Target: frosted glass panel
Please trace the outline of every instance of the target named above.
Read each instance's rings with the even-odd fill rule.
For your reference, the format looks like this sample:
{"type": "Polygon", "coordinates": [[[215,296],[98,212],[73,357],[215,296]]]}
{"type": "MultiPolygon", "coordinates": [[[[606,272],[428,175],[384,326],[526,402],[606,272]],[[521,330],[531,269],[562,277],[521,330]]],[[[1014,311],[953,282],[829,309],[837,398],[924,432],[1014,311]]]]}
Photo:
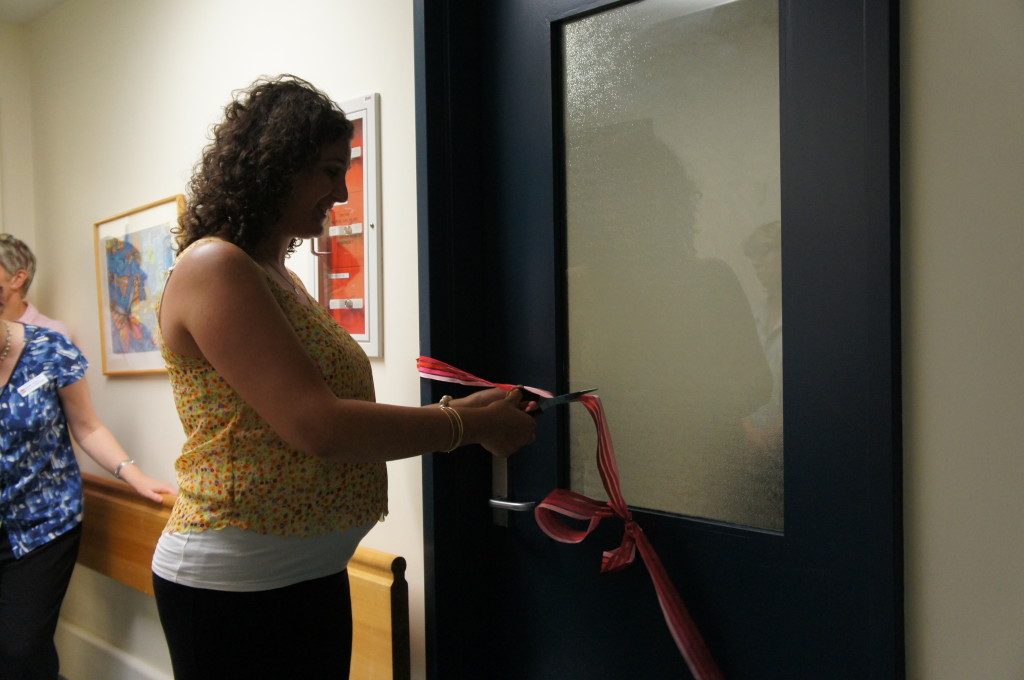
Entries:
{"type": "MultiPolygon", "coordinates": [[[[782,381],[778,0],[739,0],[731,3],[643,0],[563,25],[567,185],[570,388],[598,388],[608,415],[626,498],[633,506],[770,529],[783,529],[782,381]]],[[[594,461],[593,426],[585,409],[571,408],[572,489],[593,497],[606,497],[594,461]]]]}

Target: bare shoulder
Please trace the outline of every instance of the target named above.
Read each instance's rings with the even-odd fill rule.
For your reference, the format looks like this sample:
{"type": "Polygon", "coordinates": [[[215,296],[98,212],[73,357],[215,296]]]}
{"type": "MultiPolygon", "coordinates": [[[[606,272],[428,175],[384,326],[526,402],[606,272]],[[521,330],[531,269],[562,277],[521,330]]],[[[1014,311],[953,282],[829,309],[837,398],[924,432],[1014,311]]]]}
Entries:
{"type": "Polygon", "coordinates": [[[193,245],[179,257],[165,287],[161,305],[161,330],[167,346],[177,353],[189,356],[205,355],[211,347],[204,347],[204,338],[230,338],[231,329],[245,328],[249,316],[259,317],[258,312],[269,308],[276,313],[268,284],[259,266],[241,248],[225,241],[212,240],[193,245]]]}
{"type": "Polygon", "coordinates": [[[194,244],[179,257],[165,288],[165,300],[171,300],[180,295],[186,295],[191,302],[210,293],[220,296],[240,294],[253,288],[269,288],[261,268],[246,252],[234,244],[219,239],[194,244]]]}
{"type": "Polygon", "coordinates": [[[256,265],[246,252],[234,244],[219,239],[196,243],[187,249],[181,256],[175,264],[175,277],[180,273],[189,278],[196,276],[204,277],[208,276],[213,277],[227,270],[231,275],[247,269],[256,274],[256,265]]]}

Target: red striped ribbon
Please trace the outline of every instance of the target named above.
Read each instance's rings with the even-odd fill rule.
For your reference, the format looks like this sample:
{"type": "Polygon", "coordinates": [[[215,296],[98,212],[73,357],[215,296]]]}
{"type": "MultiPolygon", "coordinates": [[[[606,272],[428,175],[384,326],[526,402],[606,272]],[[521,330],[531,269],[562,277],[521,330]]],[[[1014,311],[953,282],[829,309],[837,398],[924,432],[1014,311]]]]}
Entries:
{"type": "MultiPolygon", "coordinates": [[[[535,518],[539,527],[552,539],[565,543],[579,543],[595,530],[604,518],[619,516],[624,521],[624,535],[620,547],[603,553],[601,572],[606,573],[622,569],[633,562],[638,550],[651,576],[666,623],[695,680],[724,680],[724,676],[711,655],[698,629],[645,533],[634,520],[622,494],[613,445],[601,401],[598,396],[587,394],[579,398],[594,420],[598,435],[597,460],[600,476],[610,500],[606,502],[594,500],[571,491],[556,488],[535,509],[535,518]],[[559,516],[590,522],[585,530],[576,529],[563,521],[559,516]]],[[[422,378],[474,386],[511,389],[513,385],[488,381],[434,359],[420,356],[416,363],[422,378]]],[[[529,391],[545,396],[552,396],[545,390],[529,387],[529,391]]]]}

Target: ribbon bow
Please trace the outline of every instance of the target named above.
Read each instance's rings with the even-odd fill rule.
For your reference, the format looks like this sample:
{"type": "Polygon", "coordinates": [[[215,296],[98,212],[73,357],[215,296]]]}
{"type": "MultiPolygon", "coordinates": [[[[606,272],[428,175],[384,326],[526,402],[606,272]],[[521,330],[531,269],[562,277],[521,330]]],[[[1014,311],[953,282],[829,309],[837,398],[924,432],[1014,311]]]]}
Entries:
{"type": "MultiPolygon", "coordinates": [[[[698,629],[645,533],[633,518],[622,494],[612,441],[600,397],[586,393],[578,398],[594,420],[598,435],[597,462],[601,479],[610,500],[606,502],[595,500],[569,490],[555,489],[535,508],[535,520],[542,531],[554,540],[565,543],[580,543],[607,517],[617,516],[624,521],[624,534],[620,547],[603,553],[601,573],[609,573],[624,568],[633,562],[638,550],[652,579],[667,626],[695,680],[724,680],[724,676],[711,655],[698,629]],[[562,516],[588,522],[587,529],[577,529],[562,521],[562,516]]],[[[511,389],[513,385],[488,381],[434,359],[420,356],[417,362],[420,377],[471,386],[511,389]]],[[[528,386],[529,391],[545,396],[551,396],[551,392],[528,386]]]]}

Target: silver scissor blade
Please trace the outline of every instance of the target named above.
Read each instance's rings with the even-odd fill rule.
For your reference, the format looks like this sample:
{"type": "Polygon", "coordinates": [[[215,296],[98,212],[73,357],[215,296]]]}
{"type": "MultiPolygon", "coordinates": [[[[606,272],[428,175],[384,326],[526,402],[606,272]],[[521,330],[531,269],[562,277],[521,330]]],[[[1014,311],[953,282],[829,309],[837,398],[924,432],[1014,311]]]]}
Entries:
{"type": "Polygon", "coordinates": [[[590,388],[592,389],[581,390],[538,400],[537,406],[537,410],[542,411],[551,407],[569,403],[577,399],[581,396],[597,390],[597,388],[590,388]]]}

